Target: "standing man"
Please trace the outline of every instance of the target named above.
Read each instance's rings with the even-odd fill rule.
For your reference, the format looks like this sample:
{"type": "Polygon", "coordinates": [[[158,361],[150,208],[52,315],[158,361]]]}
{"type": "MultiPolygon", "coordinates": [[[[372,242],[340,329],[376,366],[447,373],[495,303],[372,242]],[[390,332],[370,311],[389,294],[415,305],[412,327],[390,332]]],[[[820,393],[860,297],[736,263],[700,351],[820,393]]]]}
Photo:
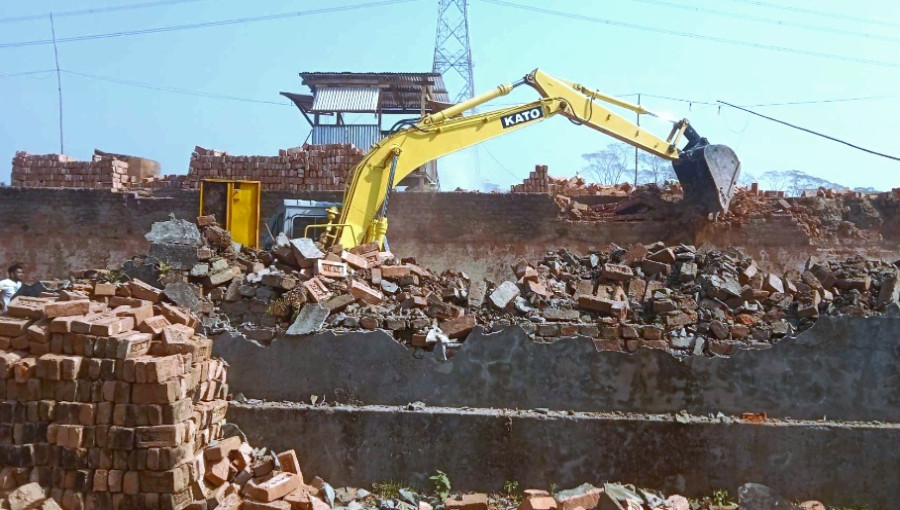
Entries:
{"type": "Polygon", "coordinates": [[[0,281],[0,311],[5,311],[14,295],[18,292],[22,285],[22,280],[24,277],[24,271],[21,264],[15,263],[8,267],[8,278],[0,281]]]}

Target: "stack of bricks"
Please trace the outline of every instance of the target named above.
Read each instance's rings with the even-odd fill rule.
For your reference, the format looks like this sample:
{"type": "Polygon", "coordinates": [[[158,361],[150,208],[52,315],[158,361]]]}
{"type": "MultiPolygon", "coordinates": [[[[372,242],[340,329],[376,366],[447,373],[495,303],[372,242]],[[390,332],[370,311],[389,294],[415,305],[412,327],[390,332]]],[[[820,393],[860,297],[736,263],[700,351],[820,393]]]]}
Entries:
{"type": "Polygon", "coordinates": [[[548,175],[548,167],[545,165],[536,165],[534,171],[530,173],[528,178],[524,179],[522,184],[514,185],[511,186],[511,192],[516,193],[546,193],[550,192],[550,179],[548,175]]]}
{"type": "Polygon", "coordinates": [[[95,283],[34,297],[17,296],[10,303],[7,314],[0,317],[0,499],[8,497],[10,488],[29,481],[38,483],[64,510],[136,508],[178,510],[191,504],[206,472],[202,449],[221,437],[227,403],[226,367],[223,361],[210,358],[212,341],[195,333],[197,319],[182,309],[162,301],[160,291],[136,279],[126,284],[95,283]]]}
{"type": "Polygon", "coordinates": [[[185,184],[186,188],[198,188],[200,179],[227,179],[260,181],[262,189],[268,191],[343,191],[349,179],[352,170],[362,159],[364,152],[350,144],[331,144],[316,146],[306,146],[279,151],[279,156],[233,156],[221,151],[217,151],[196,147],[191,159],[188,177],[185,184]]]}
{"type": "Polygon", "coordinates": [[[23,187],[78,188],[86,188],[120,190],[129,186],[131,179],[128,175],[128,163],[115,158],[95,156],[92,161],[77,161],[70,156],[59,154],[33,155],[20,151],[15,154],[12,164],[11,185],[23,187]]]}

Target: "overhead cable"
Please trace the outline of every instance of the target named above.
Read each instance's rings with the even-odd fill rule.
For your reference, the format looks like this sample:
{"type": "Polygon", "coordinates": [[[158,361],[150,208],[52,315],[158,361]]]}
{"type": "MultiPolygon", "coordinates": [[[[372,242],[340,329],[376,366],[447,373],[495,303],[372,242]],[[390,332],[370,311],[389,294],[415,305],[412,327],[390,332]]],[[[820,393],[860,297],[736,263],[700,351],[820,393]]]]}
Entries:
{"type": "Polygon", "coordinates": [[[841,55],[811,50],[773,45],[679,31],[591,16],[545,8],[526,5],[504,0],[480,0],[481,2],[534,12],[601,24],[675,36],[709,41],[732,45],[749,47],[796,54],[800,55],[893,68],[900,68],[900,63],[841,55]]]}
{"type": "Polygon", "coordinates": [[[875,151],[822,133],[765,115],[753,111],[724,101],[719,100],[718,102],[724,105],[743,111],[780,124],[811,134],[863,151],[875,155],[900,162],[900,157],[895,156],[875,151]]]}

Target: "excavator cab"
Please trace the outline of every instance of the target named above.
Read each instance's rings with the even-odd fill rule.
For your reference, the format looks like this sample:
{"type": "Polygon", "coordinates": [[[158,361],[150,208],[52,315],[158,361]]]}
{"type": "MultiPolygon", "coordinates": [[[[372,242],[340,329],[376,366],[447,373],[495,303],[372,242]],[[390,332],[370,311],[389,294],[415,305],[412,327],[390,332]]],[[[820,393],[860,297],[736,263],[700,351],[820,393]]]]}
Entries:
{"type": "Polygon", "coordinates": [[[672,161],[673,168],[683,188],[685,201],[696,205],[707,213],[717,213],[727,211],[735,190],[740,172],[740,162],[733,150],[725,145],[712,145],[689,125],[683,132],[689,143],[680,151],[678,158],[672,161]]]}

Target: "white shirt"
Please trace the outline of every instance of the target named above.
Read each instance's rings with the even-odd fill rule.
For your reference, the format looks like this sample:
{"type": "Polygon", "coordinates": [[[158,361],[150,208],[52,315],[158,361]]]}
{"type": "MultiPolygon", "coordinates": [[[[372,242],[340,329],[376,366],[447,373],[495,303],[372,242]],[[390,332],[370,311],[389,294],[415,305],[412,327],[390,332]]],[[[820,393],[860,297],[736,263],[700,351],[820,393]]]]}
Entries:
{"type": "Polygon", "coordinates": [[[22,285],[22,281],[15,282],[10,279],[0,280],[0,300],[2,300],[2,306],[0,309],[5,310],[12,298],[22,285]]]}

